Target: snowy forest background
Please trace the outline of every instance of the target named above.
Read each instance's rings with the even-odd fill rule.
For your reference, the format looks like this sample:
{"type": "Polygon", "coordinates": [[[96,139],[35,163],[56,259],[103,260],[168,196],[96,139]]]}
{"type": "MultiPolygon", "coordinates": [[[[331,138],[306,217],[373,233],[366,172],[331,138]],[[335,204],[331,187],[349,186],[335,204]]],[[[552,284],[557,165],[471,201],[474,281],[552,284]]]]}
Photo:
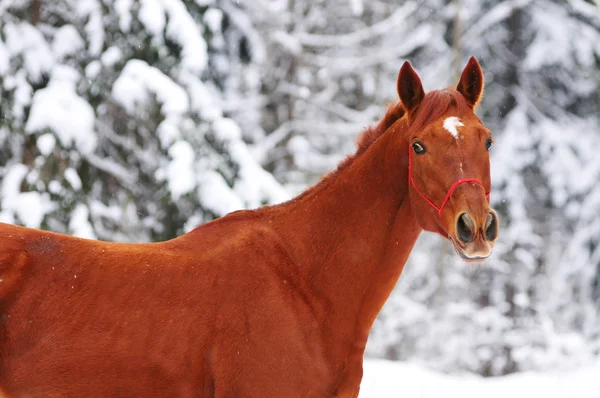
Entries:
{"type": "Polygon", "coordinates": [[[396,289],[375,324],[366,355],[414,362],[448,373],[471,371],[488,376],[527,370],[580,366],[600,355],[600,157],[600,3],[593,0],[197,0],[0,0],[0,220],[91,238],[136,242],[166,240],[233,210],[284,201],[316,181],[354,149],[354,137],[383,115],[386,103],[396,100],[395,81],[401,62],[409,59],[422,77],[426,90],[454,85],[470,54],[480,60],[486,76],[486,95],[478,114],[496,136],[492,153],[493,205],[502,217],[501,234],[492,258],[482,266],[465,265],[455,256],[450,245],[435,235],[422,234],[396,289]]]}

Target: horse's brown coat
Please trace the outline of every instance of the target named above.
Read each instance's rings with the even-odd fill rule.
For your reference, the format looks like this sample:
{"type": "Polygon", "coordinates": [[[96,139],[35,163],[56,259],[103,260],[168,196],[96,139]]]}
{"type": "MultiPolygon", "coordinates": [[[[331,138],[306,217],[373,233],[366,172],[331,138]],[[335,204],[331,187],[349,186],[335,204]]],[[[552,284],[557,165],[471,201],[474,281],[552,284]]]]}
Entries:
{"type": "MultiPolygon", "coordinates": [[[[407,181],[407,156],[413,118],[400,104],[390,107],[382,122],[362,135],[357,153],[314,187],[287,203],[251,211],[235,212],[167,242],[148,244],[109,243],[82,239],[0,223],[0,388],[10,397],[356,397],[359,390],[364,349],[371,326],[397,280],[423,225],[433,224],[435,216],[424,205],[410,202],[407,181]]],[[[458,92],[450,89],[448,96],[435,92],[425,95],[420,106],[441,116],[460,111],[466,125],[479,123],[458,92]]],[[[448,211],[456,211],[461,200],[468,206],[487,206],[482,190],[465,186],[448,211]]],[[[473,167],[487,163],[487,158],[473,160],[473,167]]]]}

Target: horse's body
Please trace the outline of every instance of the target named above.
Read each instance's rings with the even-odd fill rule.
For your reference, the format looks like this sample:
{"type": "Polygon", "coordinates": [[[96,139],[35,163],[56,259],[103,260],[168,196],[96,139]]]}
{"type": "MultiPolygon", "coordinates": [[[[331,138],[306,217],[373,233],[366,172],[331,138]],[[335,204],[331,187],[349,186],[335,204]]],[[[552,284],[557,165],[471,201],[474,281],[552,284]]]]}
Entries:
{"type": "Polygon", "coordinates": [[[70,396],[157,396],[211,396],[213,391],[228,392],[227,396],[268,395],[294,396],[295,391],[303,391],[303,395],[324,396],[332,392],[330,383],[305,383],[310,380],[318,380],[330,371],[319,356],[324,348],[319,342],[320,328],[311,325],[319,321],[316,315],[318,303],[309,300],[294,273],[294,264],[283,244],[261,215],[250,212],[233,214],[170,242],[151,244],[118,244],[80,239],[8,225],[0,226],[1,265],[10,264],[13,268],[2,271],[3,283],[9,284],[9,290],[3,290],[1,313],[3,324],[1,381],[6,390],[18,396],[48,396],[53,391],[67,391],[70,396]],[[287,382],[270,391],[269,380],[272,376],[287,382]],[[242,381],[251,376],[251,384],[242,381]]]}
{"type": "MultiPolygon", "coordinates": [[[[357,154],[317,185],[290,202],[253,211],[239,211],[202,226],[185,235],[163,243],[131,244],[99,242],[0,223],[0,389],[9,397],[91,397],[99,396],[166,397],[357,397],[361,380],[363,354],[370,328],[396,282],[419,234],[424,228],[451,238],[461,256],[476,259],[489,254],[493,240],[486,217],[491,213],[482,188],[473,183],[451,188],[437,216],[426,203],[442,202],[437,189],[420,186],[419,195],[431,195],[424,201],[411,189],[411,184],[423,184],[426,158],[412,159],[413,177],[409,176],[407,149],[414,145],[410,128],[421,119],[414,98],[426,109],[444,108],[431,114],[437,121],[459,111],[465,126],[477,125],[467,89],[460,90],[420,99],[399,89],[403,105],[392,106],[380,124],[363,135],[357,154]],[[459,220],[467,212],[466,225],[459,220]]],[[[487,154],[480,172],[478,162],[461,159],[461,166],[489,191],[489,167],[486,171],[487,154]]],[[[407,88],[418,88],[411,72],[403,67],[399,80],[408,78],[407,88]]],[[[473,152],[477,142],[463,150],[473,152]]],[[[450,185],[444,180],[442,195],[450,185]]]]}

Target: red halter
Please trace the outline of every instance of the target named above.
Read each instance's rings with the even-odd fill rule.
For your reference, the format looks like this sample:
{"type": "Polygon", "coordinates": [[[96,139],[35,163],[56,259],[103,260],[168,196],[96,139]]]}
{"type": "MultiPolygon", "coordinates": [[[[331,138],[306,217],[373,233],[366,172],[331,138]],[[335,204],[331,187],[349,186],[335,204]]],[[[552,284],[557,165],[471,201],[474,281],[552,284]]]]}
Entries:
{"type": "MultiPolygon", "coordinates": [[[[456,181],[449,189],[447,193],[441,206],[439,207],[437,206],[421,192],[415,183],[412,174],[412,149],[410,144],[408,147],[409,152],[408,155],[409,162],[408,169],[408,173],[409,185],[412,184],[415,189],[427,203],[437,210],[440,216],[445,206],[449,200],[453,192],[459,185],[464,183],[471,182],[475,183],[481,186],[485,192],[485,188],[481,182],[475,178],[461,178],[456,181]]],[[[486,192],[486,197],[489,201],[490,192],[486,192]]]]}

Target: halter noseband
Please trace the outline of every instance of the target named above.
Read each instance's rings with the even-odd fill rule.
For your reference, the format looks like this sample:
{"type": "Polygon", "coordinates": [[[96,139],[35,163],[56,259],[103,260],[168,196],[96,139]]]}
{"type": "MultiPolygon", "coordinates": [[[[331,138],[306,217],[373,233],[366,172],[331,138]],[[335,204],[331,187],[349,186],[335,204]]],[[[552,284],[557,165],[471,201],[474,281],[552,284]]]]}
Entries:
{"type": "MultiPolygon", "coordinates": [[[[454,182],[454,183],[449,189],[447,193],[441,206],[439,207],[434,204],[431,200],[427,198],[425,194],[420,191],[413,179],[412,174],[412,151],[411,145],[408,145],[408,157],[409,161],[408,168],[408,175],[409,185],[412,184],[415,189],[427,203],[437,210],[440,217],[445,206],[449,200],[453,192],[459,185],[464,183],[471,182],[475,183],[481,186],[485,192],[485,188],[483,185],[478,179],[474,178],[461,178],[454,182]]],[[[489,201],[490,192],[486,192],[486,197],[489,201]]]]}

